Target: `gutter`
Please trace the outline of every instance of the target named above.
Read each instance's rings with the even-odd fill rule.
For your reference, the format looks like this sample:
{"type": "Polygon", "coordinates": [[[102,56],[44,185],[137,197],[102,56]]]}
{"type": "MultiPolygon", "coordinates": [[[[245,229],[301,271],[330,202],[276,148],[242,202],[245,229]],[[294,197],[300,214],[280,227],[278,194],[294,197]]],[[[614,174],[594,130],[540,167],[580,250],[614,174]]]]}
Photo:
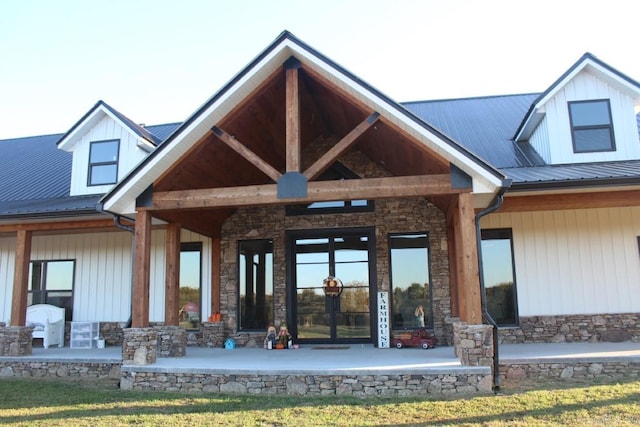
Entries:
{"type": "Polygon", "coordinates": [[[488,311],[486,301],[484,276],[482,260],[481,230],[480,223],[481,218],[499,209],[502,205],[505,193],[511,184],[511,180],[504,180],[502,186],[490,205],[485,209],[477,213],[475,220],[479,277],[482,313],[483,317],[493,328],[492,334],[493,338],[494,355],[493,360],[493,385],[492,390],[496,393],[500,392],[499,362],[499,340],[498,325],[488,311]]]}

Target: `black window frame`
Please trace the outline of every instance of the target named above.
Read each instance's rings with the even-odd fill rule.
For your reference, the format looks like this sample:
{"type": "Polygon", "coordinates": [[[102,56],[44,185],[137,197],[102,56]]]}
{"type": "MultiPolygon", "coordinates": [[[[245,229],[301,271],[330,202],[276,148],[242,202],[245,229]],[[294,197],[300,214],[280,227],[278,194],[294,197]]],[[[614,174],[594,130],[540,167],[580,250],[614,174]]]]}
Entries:
{"type": "Polygon", "coordinates": [[[59,303],[54,303],[49,297],[49,293],[64,292],[69,292],[68,300],[70,304],[64,306],[65,310],[65,321],[72,321],[74,298],[77,259],[52,259],[50,260],[30,260],[29,283],[30,287],[27,292],[30,301],[29,305],[42,304],[49,304],[61,306],[59,303]],[[48,265],[57,262],[73,262],[71,289],[59,290],[61,289],[51,290],[47,290],[47,275],[48,265]],[[37,285],[33,282],[34,278],[34,273],[37,265],[39,281],[37,290],[33,288],[37,285]]]}
{"type": "Polygon", "coordinates": [[[616,151],[615,132],[614,134],[613,124],[610,101],[609,99],[593,99],[591,100],[569,101],[568,104],[569,117],[570,121],[573,150],[575,154],[586,153],[609,152],[616,151]],[[574,116],[572,110],[572,105],[583,104],[589,104],[605,103],[608,111],[608,124],[578,125],[574,125],[574,116]],[[605,149],[581,149],[578,145],[576,139],[576,131],[585,131],[594,130],[598,131],[608,129],[609,133],[610,147],[605,149]]]}
{"type": "MultiPolygon", "coordinates": [[[[194,242],[181,242],[180,247],[180,256],[184,252],[197,252],[199,255],[198,289],[199,295],[198,305],[199,311],[199,318],[196,325],[192,324],[188,327],[184,328],[189,331],[199,330],[203,315],[203,290],[202,286],[203,256],[203,244],[199,241],[194,242]]],[[[180,301],[180,312],[183,308],[183,305],[180,301]]],[[[182,283],[179,283],[179,288],[182,288],[182,283]]]]}
{"type": "MultiPolygon", "coordinates": [[[[275,272],[274,245],[275,238],[263,238],[261,239],[246,239],[237,241],[237,304],[237,330],[242,332],[265,331],[269,325],[274,323],[275,319],[275,302],[274,295],[275,291],[274,276],[275,272]],[[269,294],[265,293],[264,297],[266,306],[265,309],[265,319],[257,319],[254,323],[255,327],[247,325],[248,321],[244,318],[246,310],[243,306],[242,294],[247,292],[241,288],[244,285],[246,289],[246,283],[241,283],[241,266],[240,257],[243,256],[242,245],[249,242],[256,243],[262,242],[263,244],[270,245],[270,252],[264,252],[271,254],[271,285],[272,283],[270,307],[267,299],[269,294]],[[258,324],[263,320],[265,324],[258,324]]],[[[265,285],[267,283],[265,275],[265,285]]]]}
{"type": "Polygon", "coordinates": [[[90,142],[89,156],[88,167],[87,182],[87,186],[91,187],[107,185],[111,185],[116,183],[118,179],[119,163],[120,139],[111,139],[107,140],[99,140],[90,142]],[[92,162],[92,155],[94,146],[98,144],[113,143],[114,141],[116,144],[116,157],[115,161],[99,162],[92,162]],[[93,183],[93,171],[94,167],[105,166],[110,166],[115,165],[115,175],[112,182],[107,182],[93,183]]]}
{"type": "MultiPolygon", "coordinates": [[[[499,327],[519,327],[519,312],[517,292],[517,278],[515,258],[513,230],[510,228],[495,228],[491,229],[481,229],[481,241],[490,240],[509,239],[510,245],[511,264],[513,279],[512,288],[513,296],[513,309],[514,323],[500,323],[498,319],[494,318],[499,327]]],[[[483,281],[483,285],[485,302],[488,311],[488,306],[486,292],[486,283],[484,275],[485,271],[484,266],[484,255],[481,244],[479,249],[482,263],[480,267],[481,279],[483,281]]]]}

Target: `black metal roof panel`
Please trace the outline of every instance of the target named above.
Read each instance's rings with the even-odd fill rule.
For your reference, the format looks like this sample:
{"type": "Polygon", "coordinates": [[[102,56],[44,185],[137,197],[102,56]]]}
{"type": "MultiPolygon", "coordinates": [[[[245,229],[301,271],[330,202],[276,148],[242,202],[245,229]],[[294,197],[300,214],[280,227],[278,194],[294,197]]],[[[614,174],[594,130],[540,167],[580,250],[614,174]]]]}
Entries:
{"type": "Polygon", "coordinates": [[[513,168],[501,169],[501,171],[513,181],[512,190],[546,186],[547,187],[574,186],[578,186],[596,183],[603,184],[640,184],[640,160],[577,164],[550,165],[533,167],[513,168]]]}
{"type": "Polygon", "coordinates": [[[175,122],[177,123],[162,124],[158,125],[146,126],[145,129],[156,137],[159,141],[163,141],[169,137],[181,124],[181,122],[175,122]]]}
{"type": "Polygon", "coordinates": [[[540,164],[540,160],[535,154],[534,150],[522,149],[521,144],[514,143],[512,136],[532,102],[539,94],[512,95],[412,102],[402,103],[403,106],[481,158],[498,168],[525,167],[540,164]]]}
{"type": "Polygon", "coordinates": [[[90,195],[88,196],[78,196],[49,199],[21,200],[0,202],[0,219],[3,217],[12,217],[27,216],[31,217],[44,216],[61,216],[82,213],[96,213],[96,209],[97,203],[102,195],[90,195]]]}

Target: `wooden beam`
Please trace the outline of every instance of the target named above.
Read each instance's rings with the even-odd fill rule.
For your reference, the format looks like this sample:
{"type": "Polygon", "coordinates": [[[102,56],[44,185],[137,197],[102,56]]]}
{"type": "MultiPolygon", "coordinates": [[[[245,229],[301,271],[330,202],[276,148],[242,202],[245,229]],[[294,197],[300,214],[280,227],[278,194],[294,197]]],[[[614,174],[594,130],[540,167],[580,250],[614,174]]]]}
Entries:
{"type": "Polygon", "coordinates": [[[26,314],[28,290],[29,270],[31,251],[32,231],[20,230],[17,234],[15,253],[15,264],[13,288],[13,293],[11,311],[11,317],[10,326],[25,326],[26,322],[26,314]]]}
{"type": "Polygon", "coordinates": [[[234,136],[230,135],[218,127],[214,126],[211,130],[218,138],[239,154],[248,161],[254,165],[274,181],[277,182],[281,175],[281,173],[239,141],[234,136]]]}
{"type": "Polygon", "coordinates": [[[300,172],[301,152],[299,93],[299,83],[298,74],[299,62],[295,65],[286,67],[285,71],[286,85],[286,172],[300,172]]]}
{"type": "Polygon", "coordinates": [[[187,209],[250,206],[277,204],[308,203],[319,201],[366,199],[425,196],[456,193],[469,190],[451,189],[449,173],[438,175],[411,176],[345,180],[337,181],[317,181],[308,183],[308,196],[303,198],[277,199],[277,185],[262,185],[238,187],[170,191],[154,193],[152,206],[146,209],[156,210],[187,209]]]}
{"type": "Polygon", "coordinates": [[[456,244],[456,261],[459,316],[462,321],[471,324],[482,324],[482,317],[479,278],[479,272],[477,256],[477,245],[475,225],[475,215],[472,194],[468,192],[458,195],[457,211],[453,215],[455,223],[454,229],[456,244]]]}
{"type": "Polygon", "coordinates": [[[379,117],[379,113],[374,112],[357,126],[330,149],[319,159],[304,172],[304,174],[308,180],[313,180],[336,161],[338,157],[354,144],[359,137],[375,123],[376,123],[379,117]]]}
{"type": "Polygon", "coordinates": [[[95,219],[97,220],[73,221],[49,222],[33,223],[5,224],[0,224],[0,232],[15,232],[20,230],[35,231],[61,231],[68,230],[100,228],[100,229],[109,228],[115,228],[113,219],[95,219]]]}
{"type": "Polygon", "coordinates": [[[220,312],[221,284],[221,265],[222,261],[221,256],[221,237],[213,237],[211,240],[211,268],[212,272],[211,283],[212,288],[211,293],[211,314],[220,312]]]}
{"type": "Polygon", "coordinates": [[[520,196],[509,196],[505,197],[503,204],[497,213],[509,212],[538,211],[578,209],[640,206],[640,190],[625,190],[627,191],[593,192],[567,194],[520,196]]]}
{"type": "Polygon", "coordinates": [[[165,300],[165,319],[164,324],[168,326],[179,326],[179,317],[180,269],[180,239],[181,225],[173,222],[166,225],[166,240],[165,244],[166,256],[165,300]]]}
{"type": "Polygon", "coordinates": [[[149,301],[150,267],[151,235],[151,213],[146,210],[138,210],[136,217],[134,236],[135,240],[134,267],[132,313],[132,328],[144,328],[149,326],[149,301]]]}
{"type": "Polygon", "coordinates": [[[449,264],[449,284],[450,294],[451,314],[455,317],[459,317],[460,310],[459,309],[459,301],[457,267],[456,235],[455,230],[455,213],[452,213],[451,217],[447,221],[447,244],[449,264]]]}

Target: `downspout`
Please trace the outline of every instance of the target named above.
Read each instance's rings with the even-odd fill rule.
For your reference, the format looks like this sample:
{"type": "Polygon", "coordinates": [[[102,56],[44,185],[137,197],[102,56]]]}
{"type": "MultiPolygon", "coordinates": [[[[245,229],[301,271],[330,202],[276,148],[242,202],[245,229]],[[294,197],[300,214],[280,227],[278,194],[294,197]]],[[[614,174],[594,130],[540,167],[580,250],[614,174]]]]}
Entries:
{"type": "Polygon", "coordinates": [[[493,365],[493,392],[497,394],[500,390],[499,365],[499,340],[498,325],[488,311],[486,303],[485,286],[482,259],[481,231],[480,222],[481,218],[499,209],[502,205],[504,198],[504,194],[511,185],[511,180],[504,180],[502,186],[490,205],[485,209],[477,213],[475,219],[479,276],[482,313],[483,317],[489,324],[493,326],[493,346],[494,350],[493,365]]]}
{"type": "Polygon", "coordinates": [[[131,299],[130,315],[128,320],[124,328],[130,328],[132,323],[133,303],[134,305],[133,294],[133,283],[134,269],[135,247],[135,239],[134,237],[135,231],[134,227],[129,226],[122,224],[122,217],[117,214],[112,214],[116,228],[132,233],[131,256],[131,275],[130,279],[131,299]]]}

